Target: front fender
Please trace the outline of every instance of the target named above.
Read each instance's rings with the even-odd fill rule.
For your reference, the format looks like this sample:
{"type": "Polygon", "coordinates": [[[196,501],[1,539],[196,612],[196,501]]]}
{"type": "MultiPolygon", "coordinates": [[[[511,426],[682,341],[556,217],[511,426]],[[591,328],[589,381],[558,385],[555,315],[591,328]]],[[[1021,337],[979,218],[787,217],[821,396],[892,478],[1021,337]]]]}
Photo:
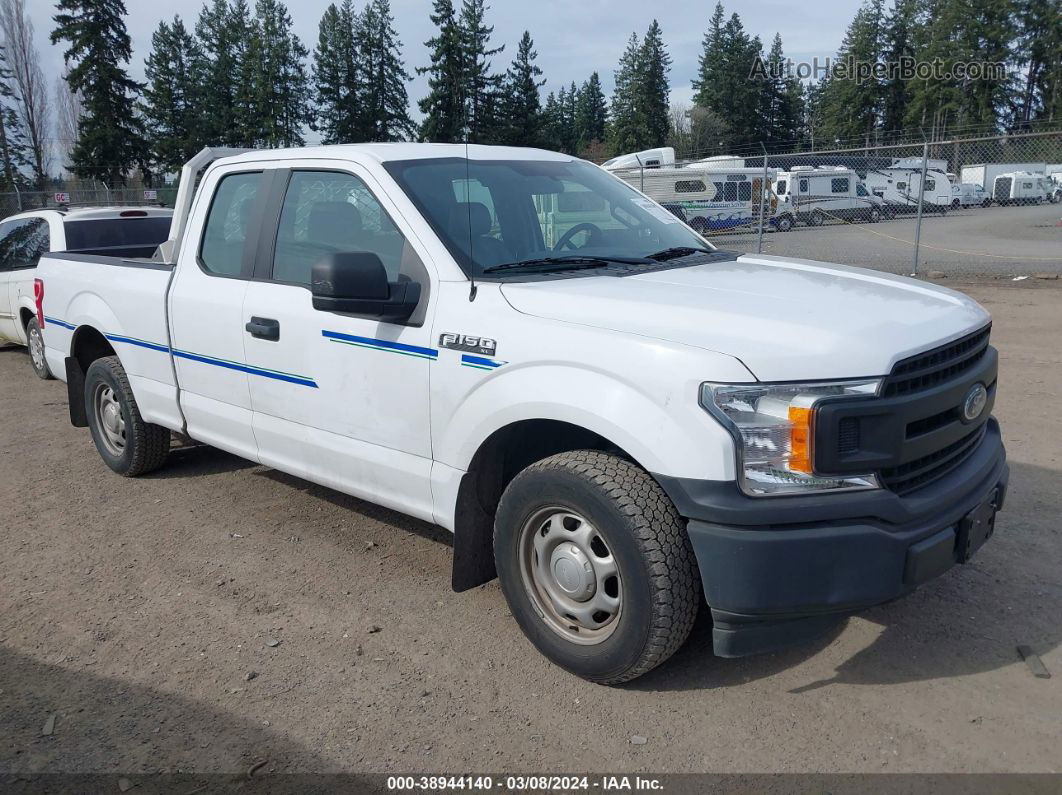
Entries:
{"type": "Polygon", "coordinates": [[[736,478],[732,439],[719,423],[698,405],[698,393],[703,377],[678,378],[668,384],[654,379],[654,373],[642,371],[638,385],[602,371],[568,363],[556,362],[513,366],[492,373],[457,405],[448,421],[440,424],[435,446],[437,460],[466,471],[477,450],[495,431],[522,420],[554,420],[576,425],[602,437],[623,450],[649,472],[674,476],[728,480],[736,478]]]}

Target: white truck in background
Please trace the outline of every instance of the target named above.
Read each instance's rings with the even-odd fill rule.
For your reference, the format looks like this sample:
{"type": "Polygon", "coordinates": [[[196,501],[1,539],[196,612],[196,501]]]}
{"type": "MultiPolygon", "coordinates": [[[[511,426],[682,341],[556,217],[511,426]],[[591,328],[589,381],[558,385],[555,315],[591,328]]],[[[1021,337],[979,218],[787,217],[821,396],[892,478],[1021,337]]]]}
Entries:
{"type": "Polygon", "coordinates": [[[1000,205],[1027,204],[1039,204],[1051,199],[1053,186],[1043,173],[1017,171],[1000,174],[995,177],[992,189],[992,200],[1000,205]]]}
{"type": "Polygon", "coordinates": [[[960,173],[960,182],[980,185],[988,193],[992,195],[996,177],[1002,174],[1017,172],[1046,173],[1047,164],[1043,162],[1029,162],[1021,163],[1015,162],[1013,163],[988,163],[967,165],[962,167],[960,173]]]}
{"type": "Polygon", "coordinates": [[[383,144],[203,154],[185,166],[170,239],[152,260],[46,253],[38,269],[35,308],[51,368],[66,380],[71,422],[89,429],[101,460],[119,475],[136,476],[165,465],[172,432],[442,526],[454,532],[453,588],[461,591],[498,577],[514,618],[530,641],[555,664],[593,681],[611,684],[636,678],[667,659],[687,638],[704,597],[711,612],[714,653],[733,657],[772,649],[831,627],[841,616],[900,597],[974,555],[993,533],[1009,474],[999,425],[992,416],[998,364],[988,313],[970,298],[939,286],[852,267],[715,250],[657,203],[595,165],[568,156],[529,149],[435,144],[383,144]],[[535,197],[588,193],[566,209],[588,213],[548,244],[535,197]]]}
{"type": "Polygon", "coordinates": [[[66,251],[136,257],[151,256],[159,244],[168,238],[172,210],[156,207],[60,207],[30,210],[5,218],[0,224],[0,342],[27,346],[31,366],[38,377],[49,380],[52,376],[45,361],[45,349],[41,329],[35,317],[34,278],[40,257],[47,252],[66,251]]]}

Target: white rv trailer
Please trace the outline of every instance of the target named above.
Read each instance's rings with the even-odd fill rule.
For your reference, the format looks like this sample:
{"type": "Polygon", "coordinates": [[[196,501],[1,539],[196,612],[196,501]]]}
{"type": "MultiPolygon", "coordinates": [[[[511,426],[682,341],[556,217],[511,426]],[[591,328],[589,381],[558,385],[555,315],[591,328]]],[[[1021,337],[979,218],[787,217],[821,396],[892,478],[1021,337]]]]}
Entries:
{"type": "Polygon", "coordinates": [[[760,215],[762,201],[764,220],[773,222],[778,199],[770,189],[770,182],[777,172],[768,169],[768,185],[763,185],[763,168],[706,168],[691,164],[687,166],[650,169],[614,169],[613,173],[662,205],[681,218],[700,234],[716,233],[739,227],[755,226],[760,215]],[[764,198],[763,190],[769,191],[764,198]]]}
{"type": "Polygon", "coordinates": [[[1050,182],[1044,174],[1040,173],[1018,171],[996,175],[993,185],[992,194],[993,200],[1002,205],[1011,204],[1039,204],[1050,198],[1052,191],[1050,182]]]}
{"type": "Polygon", "coordinates": [[[601,166],[607,170],[614,171],[625,169],[650,169],[674,166],[676,162],[674,147],[662,147],[618,156],[606,161],[601,166]]]}
{"type": "Polygon", "coordinates": [[[960,182],[977,184],[982,186],[987,192],[992,193],[996,176],[1008,173],[1016,172],[1047,173],[1047,164],[1043,162],[1028,162],[1024,163],[1008,163],[974,164],[963,166],[960,175],[960,182]]]}
{"type": "Polygon", "coordinates": [[[886,215],[883,201],[869,192],[855,171],[842,167],[808,167],[798,166],[789,171],[779,171],[774,184],[775,192],[779,198],[776,226],[784,231],[798,221],[813,226],[818,226],[831,219],[854,220],[877,222],[886,215]]]}
{"type": "Polygon", "coordinates": [[[923,186],[921,168],[886,168],[868,170],[865,178],[866,186],[871,193],[883,199],[887,207],[896,213],[917,211],[920,193],[922,198],[923,212],[933,212],[946,213],[952,202],[952,184],[945,172],[931,169],[926,170],[925,181],[923,186]]]}

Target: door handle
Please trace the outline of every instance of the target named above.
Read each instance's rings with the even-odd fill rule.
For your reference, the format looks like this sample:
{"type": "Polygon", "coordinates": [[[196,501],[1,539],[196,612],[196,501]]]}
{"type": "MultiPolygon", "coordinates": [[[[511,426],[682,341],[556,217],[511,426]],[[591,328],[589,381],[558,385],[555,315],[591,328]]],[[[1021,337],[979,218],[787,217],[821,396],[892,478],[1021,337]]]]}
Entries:
{"type": "Polygon", "coordinates": [[[280,337],[280,328],[278,320],[256,317],[252,317],[245,327],[246,331],[253,337],[271,341],[279,341],[280,337]]]}

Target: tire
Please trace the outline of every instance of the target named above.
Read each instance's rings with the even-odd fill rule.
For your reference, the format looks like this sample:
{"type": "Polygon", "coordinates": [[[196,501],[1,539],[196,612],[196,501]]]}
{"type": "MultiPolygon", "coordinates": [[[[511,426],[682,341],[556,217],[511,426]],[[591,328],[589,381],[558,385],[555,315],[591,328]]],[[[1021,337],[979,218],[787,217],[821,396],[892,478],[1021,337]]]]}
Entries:
{"type": "Polygon", "coordinates": [[[958,209],[962,206],[960,200],[958,199],[953,199],[951,205],[954,209],[958,209]]]}
{"type": "Polygon", "coordinates": [[[823,225],[825,218],[824,213],[820,210],[814,210],[808,218],[807,223],[810,226],[815,226],[815,227],[823,225]]]}
{"type": "Polygon", "coordinates": [[[139,476],[160,468],[165,462],[169,452],[171,435],[169,429],[143,421],[124,370],[116,356],[95,360],[89,367],[85,377],[84,397],[89,426],[97,450],[104,461],[114,472],[127,477],[139,476]]]}
{"type": "Polygon", "coordinates": [[[527,638],[546,658],[579,677],[602,684],[615,685],[635,679],[667,660],[687,639],[697,614],[701,591],[700,578],[686,526],[670,500],[650,475],[626,459],[599,451],[584,450],[559,454],[533,464],[518,474],[504,491],[496,516],[494,546],[497,571],[509,608],[527,638]],[[539,558],[536,549],[549,553],[552,563],[536,574],[539,558]],[[553,593],[561,593],[562,603],[551,598],[546,582],[553,593]],[[584,614],[581,619],[560,610],[584,614]]]}
{"type": "Polygon", "coordinates": [[[26,327],[27,345],[31,366],[37,377],[43,380],[50,380],[54,378],[48,366],[45,355],[45,347],[42,332],[35,316],[29,320],[26,327]]]}
{"type": "Polygon", "coordinates": [[[881,211],[876,207],[872,207],[869,212],[869,216],[868,219],[869,223],[877,223],[881,221],[882,215],[881,211]]]}
{"type": "Polygon", "coordinates": [[[777,231],[782,232],[788,232],[793,228],[794,222],[792,216],[788,214],[784,214],[776,219],[775,224],[777,231]]]}

